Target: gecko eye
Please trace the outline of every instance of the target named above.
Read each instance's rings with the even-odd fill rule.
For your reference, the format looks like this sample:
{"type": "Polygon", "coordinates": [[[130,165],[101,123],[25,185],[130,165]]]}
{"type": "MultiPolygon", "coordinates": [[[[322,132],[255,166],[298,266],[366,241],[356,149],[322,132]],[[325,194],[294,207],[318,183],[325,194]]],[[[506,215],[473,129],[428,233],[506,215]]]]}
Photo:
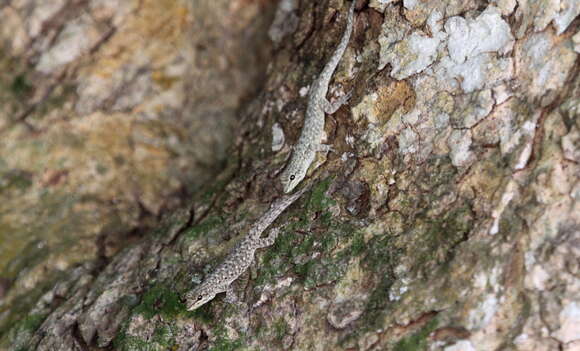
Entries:
{"type": "Polygon", "coordinates": [[[295,175],[291,175],[290,178],[290,180],[294,180],[295,179],[295,175]]]}
{"type": "Polygon", "coordinates": [[[197,299],[197,301],[198,301],[202,300],[203,296],[201,295],[199,295],[197,299]]]}

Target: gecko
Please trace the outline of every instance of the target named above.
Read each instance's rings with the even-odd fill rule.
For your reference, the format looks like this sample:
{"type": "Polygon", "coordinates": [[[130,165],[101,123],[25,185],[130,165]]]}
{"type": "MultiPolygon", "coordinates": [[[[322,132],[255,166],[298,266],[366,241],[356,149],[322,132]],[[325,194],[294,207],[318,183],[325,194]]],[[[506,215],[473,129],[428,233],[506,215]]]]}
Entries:
{"type": "Polygon", "coordinates": [[[332,114],[337,111],[340,106],[347,102],[350,97],[350,93],[344,95],[332,104],[326,98],[331,78],[345,52],[353,30],[354,15],[354,11],[356,0],[353,0],[348,13],[346,28],[339,44],[320,74],[314,81],[309,90],[307,106],[303,127],[297,143],[293,148],[292,155],[289,164],[281,175],[281,181],[285,193],[289,193],[305,178],[307,171],[315,158],[316,152],[326,152],[331,150],[330,146],[322,143],[324,131],[325,113],[332,114]]]}
{"type": "Polygon", "coordinates": [[[219,293],[226,292],[226,301],[232,303],[237,300],[233,291],[231,284],[241,276],[253,262],[255,251],[258,249],[273,245],[279,232],[279,228],[272,229],[267,237],[261,237],[262,233],[278,218],[281,213],[301,196],[309,187],[305,187],[294,194],[284,196],[274,202],[266,212],[254,223],[245,237],[233,247],[222,263],[216,267],[202,283],[186,294],[185,298],[187,309],[192,311],[202,306],[213,299],[219,293]]]}

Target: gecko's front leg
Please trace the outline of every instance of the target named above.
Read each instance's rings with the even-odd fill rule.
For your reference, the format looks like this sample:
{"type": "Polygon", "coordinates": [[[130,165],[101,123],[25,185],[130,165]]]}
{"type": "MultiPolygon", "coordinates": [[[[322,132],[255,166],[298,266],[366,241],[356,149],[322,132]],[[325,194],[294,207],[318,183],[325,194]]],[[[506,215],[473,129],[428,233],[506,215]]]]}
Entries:
{"type": "Polygon", "coordinates": [[[232,284],[230,284],[226,289],[226,294],[225,301],[228,303],[232,304],[236,304],[240,301],[239,300],[233,288],[232,284]]]}

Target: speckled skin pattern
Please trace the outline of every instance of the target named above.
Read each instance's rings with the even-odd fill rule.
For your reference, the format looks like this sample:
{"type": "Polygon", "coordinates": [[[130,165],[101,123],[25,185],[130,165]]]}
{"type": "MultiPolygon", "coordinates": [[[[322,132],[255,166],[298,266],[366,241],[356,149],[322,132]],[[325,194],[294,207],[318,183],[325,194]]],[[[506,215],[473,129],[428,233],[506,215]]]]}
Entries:
{"type": "Polygon", "coordinates": [[[225,298],[230,302],[234,302],[234,296],[230,285],[252,264],[256,250],[273,244],[279,232],[278,228],[274,229],[270,232],[269,236],[262,238],[261,235],[265,230],[269,226],[278,218],[280,214],[303,194],[309,188],[306,187],[292,195],[282,197],[273,203],[268,210],[250,229],[246,237],[235,245],[222,263],[198,286],[191,291],[186,296],[186,301],[188,310],[195,310],[211,300],[219,293],[226,292],[228,296],[225,298]]]}
{"type": "MultiPolygon", "coordinates": [[[[330,81],[335,70],[345,51],[350,39],[353,29],[355,0],[353,0],[348,13],[346,28],[339,44],[317,79],[312,84],[310,88],[309,93],[304,125],[297,143],[294,147],[290,161],[288,165],[281,176],[281,181],[285,193],[291,192],[305,177],[308,169],[314,160],[317,151],[329,150],[328,146],[322,144],[322,140],[324,132],[325,113],[333,113],[340,106],[334,106],[327,101],[326,97],[330,81]]],[[[339,105],[345,102],[344,98],[339,105]]]]}

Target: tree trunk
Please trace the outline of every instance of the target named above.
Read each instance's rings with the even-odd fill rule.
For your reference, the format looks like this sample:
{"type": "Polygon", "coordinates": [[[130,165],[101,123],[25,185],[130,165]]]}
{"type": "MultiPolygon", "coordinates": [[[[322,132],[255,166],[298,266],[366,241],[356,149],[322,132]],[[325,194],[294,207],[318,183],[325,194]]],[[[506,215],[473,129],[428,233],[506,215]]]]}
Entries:
{"type": "MultiPolygon", "coordinates": [[[[30,138],[48,131],[78,135],[105,125],[117,141],[140,126],[156,119],[164,132],[172,122],[187,142],[175,145],[177,157],[162,155],[163,170],[178,169],[177,183],[165,174],[149,178],[149,167],[132,154],[127,171],[137,169],[133,184],[139,194],[151,184],[156,188],[146,200],[135,200],[149,216],[127,215],[131,206],[117,208],[119,220],[86,232],[96,248],[89,259],[66,250],[59,256],[51,253],[12,267],[0,292],[0,348],[15,350],[563,350],[580,350],[580,63],[580,5],[573,0],[530,2],[357,1],[353,36],[331,82],[328,97],[330,101],[352,90],[351,100],[325,121],[326,142],[334,151],[319,156],[300,186],[313,186],[273,224],[282,230],[274,245],[257,251],[253,266],[232,285],[240,301],[230,305],[221,294],[196,311],[187,312],[183,296],[198,284],[282,192],[279,177],[303,128],[307,89],[322,69],[343,34],[349,2],[344,0],[308,1],[280,0],[272,21],[270,1],[195,1],[191,8],[174,5],[167,19],[174,26],[182,12],[196,20],[183,22],[197,43],[187,50],[169,39],[178,33],[158,29],[157,13],[130,22],[116,23],[120,14],[104,1],[70,1],[88,16],[61,7],[35,38],[33,20],[24,34],[33,37],[26,47],[9,46],[13,56],[33,61],[30,75],[44,79],[31,90],[27,79],[13,80],[17,91],[33,98],[28,106],[11,95],[1,96],[20,117],[4,123],[3,138],[30,138]],[[121,71],[113,57],[125,54],[122,43],[140,24],[150,36],[168,35],[151,43],[170,43],[160,51],[175,53],[173,58],[155,58],[156,48],[121,71]],[[73,65],[58,54],[67,32],[77,28],[87,39],[73,65]],[[191,189],[179,202],[164,191],[168,183],[191,189]],[[94,118],[84,129],[55,111],[94,118]],[[179,84],[180,98],[170,98],[158,87],[179,84]],[[46,108],[46,101],[55,98],[56,90],[64,94],[62,105],[46,108]],[[140,224],[144,217],[154,219],[159,212],[165,214],[159,224],[140,224]],[[90,31],[101,21],[110,25],[98,35],[90,31]],[[226,158],[218,175],[214,172],[221,155],[226,158]],[[76,257],[59,266],[54,257],[76,257]],[[224,34],[234,47],[219,47],[224,34]],[[194,201],[178,208],[191,191],[194,201]],[[176,67],[195,67],[188,75],[176,67]],[[118,233],[130,230],[141,235],[123,236],[118,233]],[[267,31],[271,45],[260,39],[267,31]],[[161,114],[155,99],[168,110],[161,114]],[[233,139],[227,130],[235,122],[233,139]],[[124,229],[112,233],[116,222],[124,229]],[[80,129],[66,130],[69,122],[80,129]],[[207,156],[217,149],[217,159],[207,156]],[[260,70],[267,67],[262,83],[260,70]]],[[[0,10],[3,19],[33,17],[13,1],[0,10]]],[[[158,2],[143,1],[126,11],[141,14],[158,2]]],[[[70,163],[69,178],[82,179],[74,163],[70,163]]]]}

